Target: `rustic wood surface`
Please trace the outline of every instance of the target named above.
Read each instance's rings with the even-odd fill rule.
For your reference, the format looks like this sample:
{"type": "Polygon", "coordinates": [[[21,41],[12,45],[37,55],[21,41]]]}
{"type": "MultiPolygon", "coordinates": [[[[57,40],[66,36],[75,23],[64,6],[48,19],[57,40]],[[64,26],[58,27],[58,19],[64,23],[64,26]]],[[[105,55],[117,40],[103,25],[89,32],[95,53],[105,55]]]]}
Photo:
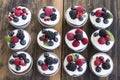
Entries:
{"type": "MultiPolygon", "coordinates": [[[[120,52],[120,28],[120,0],[0,0],[0,80],[119,80],[120,78],[120,52]],[[107,77],[103,78],[97,77],[90,71],[89,66],[85,74],[79,77],[75,78],[68,76],[63,69],[63,67],[61,64],[61,68],[57,74],[51,77],[47,77],[40,75],[40,74],[37,70],[36,63],[39,56],[42,52],[44,52],[38,45],[36,41],[36,38],[38,33],[42,28],[42,27],[37,20],[37,15],[40,8],[47,5],[55,6],[60,11],[61,17],[60,21],[59,22],[55,27],[55,29],[59,31],[62,37],[62,42],[60,47],[53,51],[54,52],[60,57],[62,64],[66,55],[75,51],[70,50],[66,45],[64,39],[66,32],[73,28],[66,24],[66,22],[64,18],[64,14],[67,8],[74,5],[79,5],[83,6],[87,9],[88,13],[95,8],[100,7],[105,7],[110,10],[113,14],[114,16],[114,20],[112,25],[108,28],[107,29],[111,31],[113,33],[116,40],[115,44],[112,49],[108,52],[107,53],[112,57],[114,64],[114,69],[111,75],[107,77]],[[9,23],[7,19],[8,11],[10,11],[13,6],[15,6],[16,5],[23,5],[29,8],[32,13],[32,20],[30,26],[26,29],[30,34],[32,38],[32,41],[29,48],[28,47],[27,52],[29,52],[32,57],[34,61],[34,64],[31,71],[29,73],[22,76],[16,76],[11,73],[8,69],[8,65],[7,63],[10,56],[13,52],[13,51],[9,49],[4,39],[4,37],[9,31],[14,29],[9,23]]],[[[84,55],[87,61],[88,63],[90,59],[90,57],[96,52],[100,52],[96,50],[93,47],[90,42],[86,50],[80,54],[84,55]]],[[[91,33],[96,30],[91,26],[90,20],[88,20],[86,24],[81,28],[86,31],[89,38],[90,38],[91,33]]]]}

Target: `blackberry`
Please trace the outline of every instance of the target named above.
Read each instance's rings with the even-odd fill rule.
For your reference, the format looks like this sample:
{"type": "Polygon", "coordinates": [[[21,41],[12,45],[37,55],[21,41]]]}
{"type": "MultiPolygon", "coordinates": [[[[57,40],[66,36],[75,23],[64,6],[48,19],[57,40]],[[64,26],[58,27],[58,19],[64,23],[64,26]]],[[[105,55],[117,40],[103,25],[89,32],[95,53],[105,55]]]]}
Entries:
{"type": "Polygon", "coordinates": [[[96,14],[93,12],[91,12],[91,16],[94,16],[96,14]]]}
{"type": "Polygon", "coordinates": [[[17,53],[13,53],[13,57],[15,58],[19,56],[18,55],[17,53]]]}
{"type": "Polygon", "coordinates": [[[13,36],[14,34],[13,30],[12,32],[11,30],[8,34],[9,36],[13,36]]]}
{"type": "Polygon", "coordinates": [[[77,70],[81,72],[82,70],[83,72],[83,68],[82,67],[78,67],[77,70]]]}
{"type": "Polygon", "coordinates": [[[99,35],[96,31],[93,35],[95,37],[99,35]]]}
{"type": "Polygon", "coordinates": [[[106,25],[107,24],[109,23],[108,19],[104,19],[103,21],[106,25]]]}
{"type": "Polygon", "coordinates": [[[16,17],[14,17],[13,21],[16,22],[18,22],[20,20],[16,17]]]}
{"type": "Polygon", "coordinates": [[[97,67],[95,68],[96,72],[101,72],[101,67],[97,67]]]}
{"type": "Polygon", "coordinates": [[[103,13],[103,17],[104,19],[108,19],[110,15],[107,11],[106,13],[103,13]]]}
{"type": "Polygon", "coordinates": [[[18,30],[17,37],[21,40],[23,40],[25,36],[24,35],[23,30],[18,30]]]}
{"type": "Polygon", "coordinates": [[[40,14],[40,18],[43,18],[41,19],[45,18],[46,14],[45,16],[45,13],[42,13],[40,14]]]}
{"type": "Polygon", "coordinates": [[[101,19],[100,18],[96,18],[96,22],[99,23],[101,22],[101,19]]]}
{"type": "Polygon", "coordinates": [[[83,21],[83,17],[80,17],[79,20],[82,21],[83,21]]]}
{"type": "Polygon", "coordinates": [[[42,66],[43,65],[43,61],[41,60],[39,60],[38,63],[39,66],[42,66]]]}
{"type": "Polygon", "coordinates": [[[108,41],[107,40],[106,45],[110,45],[110,41],[108,41]]]}
{"type": "Polygon", "coordinates": [[[26,20],[27,16],[26,15],[22,15],[22,19],[25,20],[26,20]]]}
{"type": "Polygon", "coordinates": [[[9,44],[10,48],[14,48],[15,46],[15,44],[13,43],[11,43],[9,44]]]}
{"type": "Polygon", "coordinates": [[[56,58],[54,58],[53,61],[54,64],[58,63],[58,59],[56,58]]]}
{"type": "Polygon", "coordinates": [[[102,8],[102,10],[105,14],[106,13],[106,9],[104,8],[102,8]]]}
{"type": "Polygon", "coordinates": [[[50,69],[48,70],[52,70],[51,71],[55,68],[52,66],[47,67],[50,69]]]}
{"type": "Polygon", "coordinates": [[[49,57],[49,53],[47,52],[45,52],[44,55],[44,57],[49,57]]]}
{"type": "Polygon", "coordinates": [[[52,65],[53,63],[53,58],[51,57],[46,57],[45,62],[47,65],[52,65]]]}
{"type": "Polygon", "coordinates": [[[77,65],[75,63],[69,62],[66,67],[67,69],[71,71],[75,71],[77,67],[77,65]]]}
{"type": "Polygon", "coordinates": [[[20,66],[16,66],[16,70],[18,71],[22,68],[20,66]]]}
{"type": "Polygon", "coordinates": [[[102,66],[102,68],[106,70],[110,69],[111,65],[107,62],[108,63],[103,63],[102,66]]]}
{"type": "Polygon", "coordinates": [[[69,14],[71,18],[71,19],[75,19],[76,17],[76,10],[71,10],[69,13],[69,14]]]}
{"type": "Polygon", "coordinates": [[[105,37],[107,33],[104,29],[102,29],[99,31],[99,35],[102,37],[105,37]]]}
{"type": "Polygon", "coordinates": [[[8,62],[11,64],[14,64],[14,59],[12,59],[8,62]]]}
{"type": "Polygon", "coordinates": [[[56,20],[57,16],[56,14],[52,14],[50,17],[51,20],[54,21],[56,20]]]}
{"type": "Polygon", "coordinates": [[[23,58],[25,61],[26,57],[26,54],[22,53],[18,55],[19,58],[23,58]]]}
{"type": "Polygon", "coordinates": [[[55,37],[53,32],[50,31],[46,31],[45,36],[47,38],[51,40],[55,38],[53,37],[55,37]]]}
{"type": "Polygon", "coordinates": [[[78,34],[75,35],[75,39],[77,40],[81,40],[83,37],[83,35],[78,33],[78,34]]]}

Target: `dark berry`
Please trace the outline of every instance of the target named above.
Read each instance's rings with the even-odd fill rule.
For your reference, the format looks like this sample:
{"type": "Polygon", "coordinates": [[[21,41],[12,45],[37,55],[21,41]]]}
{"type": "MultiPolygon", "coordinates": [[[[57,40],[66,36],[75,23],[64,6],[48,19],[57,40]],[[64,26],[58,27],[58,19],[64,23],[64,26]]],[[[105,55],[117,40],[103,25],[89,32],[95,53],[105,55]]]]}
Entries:
{"type": "Polygon", "coordinates": [[[75,54],[75,56],[78,60],[79,56],[79,55],[75,54]]]}
{"type": "Polygon", "coordinates": [[[18,33],[23,33],[23,31],[24,30],[20,29],[19,28],[18,33]]]}
{"type": "Polygon", "coordinates": [[[54,45],[53,41],[49,41],[49,46],[53,46],[54,45]]]}
{"type": "Polygon", "coordinates": [[[48,70],[52,70],[51,71],[55,68],[52,66],[47,67],[50,69],[48,70]]]}
{"type": "Polygon", "coordinates": [[[20,20],[16,17],[14,17],[13,21],[16,22],[18,22],[20,20]]]}
{"type": "Polygon", "coordinates": [[[103,63],[102,66],[102,68],[106,70],[109,69],[110,69],[111,65],[107,62],[108,63],[103,63]]]}
{"type": "Polygon", "coordinates": [[[110,41],[108,41],[107,40],[106,45],[110,45],[110,41]]]}
{"type": "Polygon", "coordinates": [[[99,31],[99,35],[102,37],[105,37],[107,33],[106,32],[104,29],[102,29],[99,31]]]}
{"type": "Polygon", "coordinates": [[[69,12],[69,14],[71,18],[71,19],[75,19],[76,17],[76,10],[73,10],[69,12]]]}
{"type": "Polygon", "coordinates": [[[57,16],[56,14],[52,14],[50,17],[52,21],[56,20],[57,16]]]}
{"type": "Polygon", "coordinates": [[[24,63],[29,63],[31,61],[28,59],[23,60],[26,62],[24,63]]]}
{"type": "Polygon", "coordinates": [[[43,65],[43,61],[41,60],[39,60],[38,63],[39,66],[43,65]]]}
{"type": "Polygon", "coordinates": [[[43,11],[45,11],[46,7],[43,7],[43,11]]]}
{"type": "Polygon", "coordinates": [[[96,31],[93,35],[95,37],[99,35],[96,31]]]}
{"type": "Polygon", "coordinates": [[[51,9],[55,12],[56,12],[56,9],[54,8],[51,9]]]}
{"type": "Polygon", "coordinates": [[[26,44],[26,40],[21,40],[20,43],[21,45],[25,45],[26,44]]]}
{"type": "Polygon", "coordinates": [[[14,59],[12,59],[8,62],[11,64],[14,64],[14,59]]]}
{"type": "Polygon", "coordinates": [[[57,36],[58,34],[58,32],[54,32],[54,35],[57,36]]]}
{"type": "Polygon", "coordinates": [[[102,8],[102,10],[105,14],[106,13],[106,9],[104,8],[102,8]]]}
{"type": "Polygon", "coordinates": [[[80,17],[79,20],[82,21],[83,21],[83,17],[80,17]]]}
{"type": "Polygon", "coordinates": [[[101,72],[101,67],[96,67],[95,71],[96,69],[96,72],[101,72]]]}
{"type": "Polygon", "coordinates": [[[54,58],[53,61],[54,64],[58,63],[58,59],[56,58],[54,58]]]}
{"type": "Polygon", "coordinates": [[[13,53],[13,57],[15,58],[19,56],[18,55],[17,53],[13,53]]]}
{"type": "Polygon", "coordinates": [[[23,58],[25,61],[26,57],[26,54],[22,53],[18,55],[19,58],[23,58]]]}
{"type": "Polygon", "coordinates": [[[106,13],[103,13],[103,17],[104,19],[108,19],[110,15],[107,11],[106,13]]]}
{"type": "Polygon", "coordinates": [[[77,71],[81,71],[79,72],[83,71],[83,68],[81,67],[76,68],[79,70],[77,71]]]}
{"type": "Polygon", "coordinates": [[[22,15],[22,19],[25,20],[26,20],[27,16],[26,15],[22,15]]]}
{"type": "Polygon", "coordinates": [[[44,29],[42,29],[42,33],[45,34],[46,30],[44,29]]]}
{"type": "Polygon", "coordinates": [[[96,14],[93,12],[91,12],[91,16],[94,16],[96,14]]]}
{"type": "Polygon", "coordinates": [[[41,19],[45,18],[46,14],[45,16],[45,13],[42,13],[40,14],[40,18],[43,18],[41,19]]]}
{"type": "Polygon", "coordinates": [[[73,6],[72,5],[71,10],[76,10],[75,6],[73,6]]]}
{"type": "Polygon", "coordinates": [[[99,23],[101,22],[101,19],[100,18],[96,18],[96,22],[99,23]]]}
{"type": "Polygon", "coordinates": [[[58,42],[58,38],[55,37],[54,40],[56,42],[58,42]]]}
{"type": "Polygon", "coordinates": [[[69,62],[66,67],[67,69],[71,71],[75,71],[77,67],[77,65],[75,63],[69,62]]]}
{"type": "Polygon", "coordinates": [[[49,53],[47,52],[45,52],[44,55],[44,57],[49,57],[49,53]]]}
{"type": "Polygon", "coordinates": [[[83,36],[82,34],[76,34],[75,37],[76,40],[82,40],[83,36]]]}
{"type": "Polygon", "coordinates": [[[18,71],[22,68],[20,66],[16,66],[16,70],[18,71]]]}
{"type": "Polygon", "coordinates": [[[108,59],[107,58],[106,63],[109,63],[111,61],[108,59]]]}
{"type": "Polygon", "coordinates": [[[53,58],[51,57],[46,57],[45,62],[48,66],[49,65],[53,64],[53,58]]]}
{"type": "Polygon", "coordinates": [[[8,36],[13,36],[14,34],[13,30],[12,32],[11,30],[8,34],[10,35],[8,36]]]}
{"type": "Polygon", "coordinates": [[[15,44],[13,43],[11,43],[9,44],[10,48],[14,48],[15,46],[15,44]]]}
{"type": "Polygon", "coordinates": [[[108,19],[104,19],[103,21],[106,25],[107,24],[109,23],[108,19]]]}
{"type": "Polygon", "coordinates": [[[17,35],[17,37],[21,40],[23,40],[25,36],[24,35],[23,30],[19,29],[17,35]]]}
{"type": "Polygon", "coordinates": [[[51,40],[53,40],[55,36],[53,32],[49,31],[46,31],[45,33],[45,37],[51,40]]]}

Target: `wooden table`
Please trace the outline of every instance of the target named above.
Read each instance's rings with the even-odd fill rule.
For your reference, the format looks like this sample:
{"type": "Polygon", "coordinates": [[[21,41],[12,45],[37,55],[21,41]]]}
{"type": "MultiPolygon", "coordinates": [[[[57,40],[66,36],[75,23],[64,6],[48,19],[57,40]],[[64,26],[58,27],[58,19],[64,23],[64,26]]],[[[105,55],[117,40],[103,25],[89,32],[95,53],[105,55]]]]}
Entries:
{"type": "MultiPolygon", "coordinates": [[[[120,78],[120,52],[120,30],[120,10],[119,12],[120,6],[120,0],[0,0],[0,74],[0,80],[119,80],[120,78]],[[106,53],[112,57],[114,64],[114,69],[111,75],[105,78],[100,78],[96,76],[90,71],[89,66],[85,74],[80,77],[74,78],[67,75],[63,69],[63,65],[62,64],[61,68],[57,74],[51,77],[47,77],[43,76],[37,71],[36,64],[38,58],[41,53],[44,52],[38,45],[37,42],[36,38],[38,33],[42,28],[42,27],[37,20],[37,15],[40,8],[47,5],[55,6],[60,11],[61,17],[60,21],[59,22],[55,27],[55,29],[59,31],[62,37],[62,42],[60,47],[53,51],[54,52],[61,58],[61,62],[63,63],[63,61],[66,55],[75,51],[70,50],[65,44],[64,37],[66,32],[73,28],[68,25],[67,25],[65,20],[64,18],[64,14],[67,8],[74,5],[79,5],[83,6],[87,9],[88,13],[95,8],[100,7],[105,7],[110,10],[113,14],[114,16],[114,20],[112,25],[108,28],[107,29],[111,31],[113,33],[116,40],[115,44],[112,49],[108,52],[106,53]],[[32,38],[32,41],[29,48],[28,47],[27,52],[29,52],[32,57],[34,61],[34,64],[31,71],[27,74],[22,76],[16,76],[11,73],[8,69],[8,65],[7,63],[10,56],[13,52],[13,51],[9,49],[4,39],[4,37],[9,31],[14,29],[9,23],[7,19],[8,11],[15,5],[23,5],[29,8],[32,13],[32,20],[30,26],[26,29],[30,34],[32,38]]],[[[89,62],[90,58],[95,52],[100,52],[96,50],[93,47],[90,42],[86,50],[80,54],[84,55],[88,62],[89,62]]],[[[88,20],[86,24],[81,28],[86,31],[89,38],[90,38],[91,33],[96,30],[91,26],[90,20],[88,20]]]]}

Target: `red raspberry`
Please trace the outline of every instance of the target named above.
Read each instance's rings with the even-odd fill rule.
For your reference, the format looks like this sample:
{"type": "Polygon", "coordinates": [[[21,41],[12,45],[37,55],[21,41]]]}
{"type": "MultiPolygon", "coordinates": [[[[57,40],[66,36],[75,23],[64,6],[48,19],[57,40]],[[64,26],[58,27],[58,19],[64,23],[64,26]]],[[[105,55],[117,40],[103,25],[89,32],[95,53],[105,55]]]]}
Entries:
{"type": "Polygon", "coordinates": [[[82,40],[81,40],[84,45],[87,44],[88,44],[88,39],[86,38],[82,38],[82,40]]]}
{"type": "Polygon", "coordinates": [[[15,36],[13,36],[11,40],[13,44],[14,43],[17,43],[19,40],[19,38],[15,36]]]}
{"type": "Polygon", "coordinates": [[[98,56],[97,55],[96,59],[98,62],[100,60],[98,56]]]}
{"type": "Polygon", "coordinates": [[[97,17],[101,17],[103,13],[103,11],[101,10],[97,10],[95,13],[95,14],[97,17]]]}
{"type": "Polygon", "coordinates": [[[105,57],[101,56],[99,58],[102,64],[103,63],[105,62],[104,59],[104,58],[105,57]]]}
{"type": "Polygon", "coordinates": [[[18,57],[18,59],[15,59],[14,62],[15,65],[18,66],[19,66],[21,61],[18,57]]]}
{"type": "Polygon", "coordinates": [[[84,62],[83,63],[83,59],[77,59],[76,61],[76,65],[81,66],[82,66],[84,62]]]}
{"type": "Polygon", "coordinates": [[[23,59],[22,61],[21,59],[20,65],[25,66],[26,64],[23,59]]]}
{"type": "Polygon", "coordinates": [[[8,19],[10,21],[14,20],[13,19],[13,18],[9,16],[8,19]]]}
{"type": "Polygon", "coordinates": [[[105,38],[107,41],[110,40],[110,35],[108,33],[105,37],[105,38]]]}
{"type": "Polygon", "coordinates": [[[98,66],[102,63],[98,60],[96,60],[95,62],[94,60],[94,65],[97,66],[98,66]]]}
{"type": "Polygon", "coordinates": [[[19,10],[15,10],[15,12],[14,12],[16,16],[19,16],[17,17],[21,16],[21,11],[19,10]]]}
{"type": "Polygon", "coordinates": [[[46,42],[48,40],[45,36],[44,34],[41,38],[42,41],[46,42]]]}
{"type": "Polygon", "coordinates": [[[99,43],[101,44],[105,44],[106,42],[105,38],[104,37],[100,37],[98,40],[99,43]]]}
{"type": "Polygon", "coordinates": [[[68,56],[67,57],[67,61],[70,62],[72,61],[72,56],[70,55],[68,56]]]}
{"type": "Polygon", "coordinates": [[[52,8],[45,8],[45,12],[46,16],[50,16],[54,13],[53,12],[52,8]]]}
{"type": "Polygon", "coordinates": [[[76,18],[78,18],[82,17],[83,13],[78,13],[76,16],[76,18]]]}
{"type": "Polygon", "coordinates": [[[82,34],[84,32],[79,28],[77,28],[75,32],[77,34],[78,33],[82,34]]]}
{"type": "Polygon", "coordinates": [[[48,65],[44,64],[41,66],[41,67],[43,71],[46,71],[48,69],[48,65]]]}
{"type": "Polygon", "coordinates": [[[80,44],[80,42],[76,40],[75,41],[74,40],[72,44],[74,47],[78,47],[80,44]]]}
{"type": "Polygon", "coordinates": [[[71,41],[72,40],[74,40],[74,34],[72,33],[67,33],[67,39],[71,41]]]}
{"type": "Polygon", "coordinates": [[[76,8],[76,12],[78,13],[82,13],[83,15],[84,11],[84,8],[81,6],[80,6],[76,8]]]}
{"type": "Polygon", "coordinates": [[[51,19],[49,18],[44,18],[44,21],[49,21],[51,19]]]}

